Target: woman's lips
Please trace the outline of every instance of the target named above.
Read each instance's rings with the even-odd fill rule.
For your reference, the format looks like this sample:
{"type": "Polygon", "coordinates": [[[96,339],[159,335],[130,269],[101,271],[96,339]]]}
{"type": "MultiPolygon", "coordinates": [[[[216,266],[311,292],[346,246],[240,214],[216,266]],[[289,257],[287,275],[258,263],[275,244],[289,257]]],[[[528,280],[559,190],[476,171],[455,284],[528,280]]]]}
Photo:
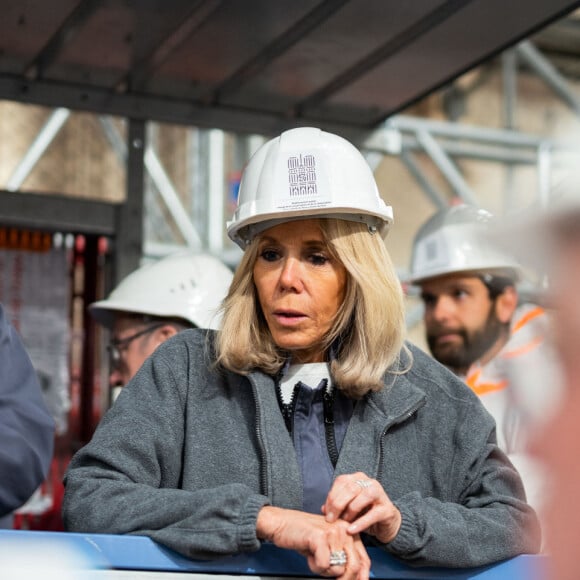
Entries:
{"type": "Polygon", "coordinates": [[[276,319],[277,323],[283,326],[291,326],[299,323],[303,321],[306,317],[304,313],[296,311],[290,310],[278,310],[273,313],[274,318],[276,319]]]}

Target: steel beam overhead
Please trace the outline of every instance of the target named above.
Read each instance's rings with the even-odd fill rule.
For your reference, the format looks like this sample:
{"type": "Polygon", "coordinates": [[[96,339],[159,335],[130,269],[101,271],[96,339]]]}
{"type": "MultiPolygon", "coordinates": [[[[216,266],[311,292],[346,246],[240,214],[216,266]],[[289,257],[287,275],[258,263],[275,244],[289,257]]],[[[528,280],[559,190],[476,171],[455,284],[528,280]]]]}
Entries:
{"type": "Polygon", "coordinates": [[[518,129],[515,116],[517,97],[517,73],[518,61],[516,52],[512,49],[502,53],[502,77],[503,99],[503,125],[505,129],[512,130],[518,129]]]}
{"type": "Polygon", "coordinates": [[[398,115],[391,118],[384,123],[387,128],[393,128],[405,132],[412,132],[425,131],[436,136],[475,141],[485,143],[518,147],[537,148],[545,138],[515,131],[488,128],[470,125],[402,115],[398,115]]]}
{"type": "Polygon", "coordinates": [[[115,213],[118,206],[110,203],[84,199],[61,195],[50,195],[32,192],[22,193],[18,192],[0,191],[0,223],[4,225],[26,228],[37,229],[54,232],[64,232],[107,235],[114,235],[116,231],[115,213]]]}
{"type": "Polygon", "coordinates": [[[465,202],[479,206],[471,189],[453,162],[436,141],[427,131],[417,131],[417,139],[426,152],[449,182],[459,197],[465,202]]]}
{"type": "MultiPolygon", "coordinates": [[[[537,156],[535,151],[527,149],[521,151],[510,147],[492,146],[454,141],[446,139],[442,139],[437,141],[446,154],[455,159],[471,159],[476,160],[510,164],[527,165],[535,165],[537,162],[537,156]]],[[[415,135],[406,135],[403,139],[403,150],[416,151],[423,150],[415,135]]]]}
{"type": "Polygon", "coordinates": [[[187,245],[195,249],[202,249],[202,243],[198,234],[193,226],[192,222],[183,205],[169,177],[165,171],[158,157],[151,147],[147,147],[145,154],[145,165],[154,182],[157,189],[168,209],[187,245]]]}
{"type": "Polygon", "coordinates": [[[332,16],[349,0],[324,0],[311,11],[306,14],[303,18],[292,26],[284,33],[263,49],[253,58],[244,64],[212,92],[210,96],[203,97],[202,101],[216,103],[237,89],[251,78],[257,75],[277,58],[332,16]]]}
{"type": "Polygon", "coordinates": [[[580,0],[428,0],[402,3],[398,0],[252,0],[229,2],[221,0],[59,0],[6,1],[0,24],[0,98],[111,115],[271,136],[296,126],[315,125],[357,141],[356,133],[373,130],[378,124],[579,7],[580,0]],[[486,34],[470,33],[482,29],[486,34]]]}
{"type": "Polygon", "coordinates": [[[141,61],[133,67],[129,75],[125,76],[117,82],[116,86],[119,91],[124,92],[129,90],[141,89],[154,72],[158,68],[201,26],[219,6],[222,0],[198,0],[189,8],[190,12],[167,37],[163,39],[149,56],[141,61]]]}
{"type": "MultiPolygon", "coordinates": [[[[202,242],[192,222],[179,197],[171,180],[165,171],[158,157],[151,147],[148,147],[145,153],[144,161],[145,167],[176,225],[188,246],[198,249],[202,248],[202,242]]],[[[111,121],[105,117],[100,117],[100,123],[107,138],[116,153],[123,162],[127,160],[127,146],[120,137],[118,131],[111,121]]]]}
{"type": "Polygon", "coordinates": [[[34,141],[23,157],[15,170],[8,180],[6,187],[7,191],[17,191],[50,145],[67,120],[70,115],[70,111],[64,108],[60,108],[53,111],[48,120],[37,135],[34,141]]]}
{"type": "Polygon", "coordinates": [[[516,48],[517,53],[528,66],[545,81],[548,86],[578,115],[580,115],[580,100],[571,89],[567,81],[530,41],[522,41],[516,48]]]}
{"type": "Polygon", "coordinates": [[[433,203],[437,209],[445,209],[448,205],[445,196],[439,192],[435,186],[431,183],[422,170],[411,152],[407,150],[403,150],[401,154],[401,159],[417,182],[433,203]]]}
{"type": "Polygon", "coordinates": [[[225,173],[224,162],[225,142],[223,130],[213,129],[209,135],[209,152],[208,215],[209,226],[208,231],[208,244],[210,251],[216,254],[220,253],[223,249],[225,216],[224,215],[224,177],[225,173]]]}
{"type": "Polygon", "coordinates": [[[92,17],[102,3],[102,0],[81,0],[62,24],[56,29],[53,35],[43,48],[27,66],[24,71],[24,77],[31,79],[35,79],[42,78],[47,70],[58,58],[65,46],[70,43],[74,36],[78,34],[83,25],[92,17]]]}
{"type": "MultiPolygon", "coordinates": [[[[358,79],[381,63],[391,58],[422,36],[448,19],[474,0],[449,0],[440,4],[434,9],[427,12],[420,18],[391,38],[379,47],[336,77],[295,106],[295,110],[302,112],[317,106],[358,79]]],[[[383,119],[377,119],[377,123],[383,119]]]]}

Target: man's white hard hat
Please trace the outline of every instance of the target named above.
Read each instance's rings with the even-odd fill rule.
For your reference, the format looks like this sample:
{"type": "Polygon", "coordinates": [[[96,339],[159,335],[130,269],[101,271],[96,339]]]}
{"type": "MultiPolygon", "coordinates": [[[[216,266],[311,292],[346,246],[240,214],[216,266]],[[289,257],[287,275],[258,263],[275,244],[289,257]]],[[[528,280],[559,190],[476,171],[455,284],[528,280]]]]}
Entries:
{"type": "Polygon", "coordinates": [[[218,311],[228,291],[233,275],[230,269],[216,257],[208,254],[185,251],[169,255],[157,261],[143,266],[125,277],[106,299],[89,304],[89,311],[97,322],[109,328],[113,326],[117,313],[129,313],[171,318],[180,318],[200,328],[218,328],[221,320],[218,311]]]}
{"type": "Polygon", "coordinates": [[[229,237],[243,249],[260,232],[278,223],[312,217],[332,217],[365,223],[368,227],[384,236],[393,221],[392,209],[381,198],[372,172],[367,162],[355,146],[343,138],[316,128],[304,127],[287,131],[266,143],[252,156],[243,173],[239,191],[238,206],[231,221],[226,224],[229,237]]]}
{"type": "Polygon", "coordinates": [[[420,227],[414,239],[412,252],[409,283],[418,284],[428,279],[455,273],[491,273],[517,279],[520,268],[516,260],[508,254],[504,253],[492,243],[485,243],[482,238],[482,234],[490,229],[494,221],[493,215],[485,210],[471,205],[461,204],[439,211],[420,227]]]}

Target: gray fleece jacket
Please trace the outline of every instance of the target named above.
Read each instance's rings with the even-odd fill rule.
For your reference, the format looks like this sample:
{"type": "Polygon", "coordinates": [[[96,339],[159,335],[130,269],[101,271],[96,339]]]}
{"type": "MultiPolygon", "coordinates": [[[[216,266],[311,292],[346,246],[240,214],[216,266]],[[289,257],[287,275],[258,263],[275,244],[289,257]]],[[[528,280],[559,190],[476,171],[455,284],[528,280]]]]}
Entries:
{"type": "MultiPolygon", "coordinates": [[[[294,449],[279,409],[272,377],[257,371],[245,377],[213,368],[205,330],[184,331],[160,346],[123,391],[99,425],[91,441],[74,456],[66,474],[63,513],[66,528],[73,532],[145,535],[189,557],[206,558],[259,549],[255,523],[259,510],[266,504],[300,510],[303,502],[301,476],[294,449]]],[[[384,389],[357,402],[336,464],[336,475],[361,471],[380,481],[402,514],[402,525],[395,539],[382,547],[389,553],[412,564],[454,567],[483,565],[523,553],[533,553],[539,549],[539,525],[534,511],[526,504],[520,476],[496,445],[494,421],[474,394],[450,372],[416,348],[411,347],[414,363],[408,372],[386,375],[384,389]]],[[[401,367],[407,366],[408,358],[403,352],[401,367]]]]}

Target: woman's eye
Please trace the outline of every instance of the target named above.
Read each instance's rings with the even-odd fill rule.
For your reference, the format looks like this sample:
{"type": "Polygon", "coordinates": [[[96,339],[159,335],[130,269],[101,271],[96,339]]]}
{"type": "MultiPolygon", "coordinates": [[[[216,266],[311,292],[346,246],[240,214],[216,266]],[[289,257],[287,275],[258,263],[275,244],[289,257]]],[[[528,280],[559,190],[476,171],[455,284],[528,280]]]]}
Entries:
{"type": "Polygon", "coordinates": [[[323,265],[327,263],[328,262],[328,258],[324,255],[320,254],[312,254],[310,257],[311,262],[315,265],[323,265]]]}
{"type": "Polygon", "coordinates": [[[273,250],[263,250],[260,255],[263,259],[269,262],[275,261],[279,257],[279,253],[273,250]]]}

